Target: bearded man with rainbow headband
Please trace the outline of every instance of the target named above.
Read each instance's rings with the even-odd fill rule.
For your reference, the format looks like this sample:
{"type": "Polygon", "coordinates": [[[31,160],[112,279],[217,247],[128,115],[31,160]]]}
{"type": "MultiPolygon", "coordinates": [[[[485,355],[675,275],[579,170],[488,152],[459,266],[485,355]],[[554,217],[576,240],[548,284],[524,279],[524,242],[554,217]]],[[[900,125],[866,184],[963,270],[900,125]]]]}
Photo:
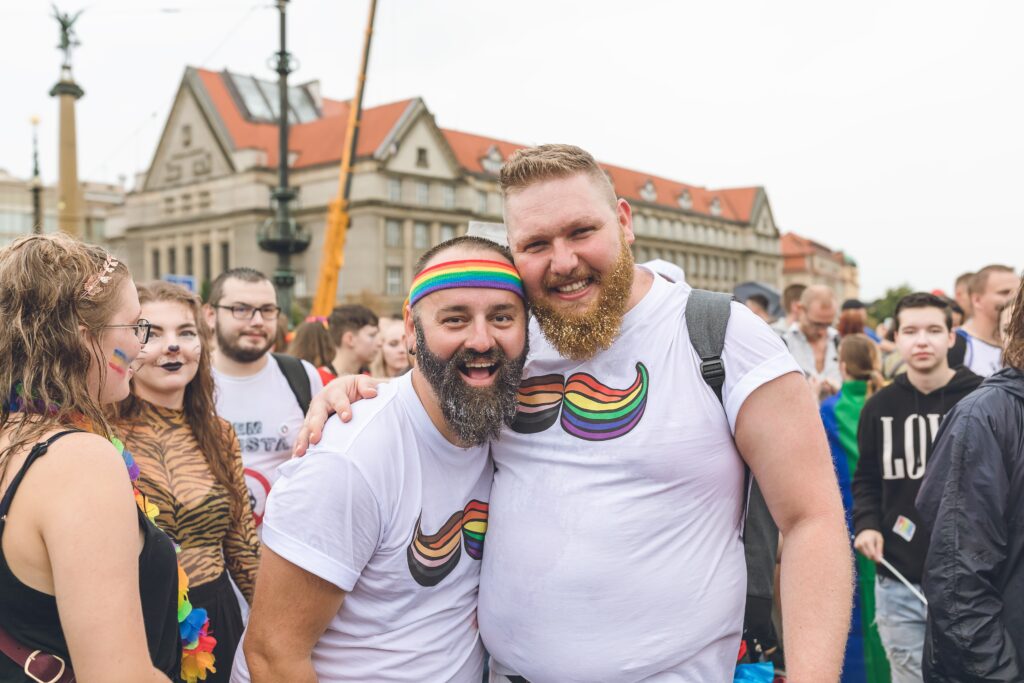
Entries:
{"type": "Polygon", "coordinates": [[[382,387],[376,399],[359,403],[349,424],[332,419],[312,457],[286,463],[269,497],[263,524],[263,552],[249,624],[236,658],[232,681],[446,681],[480,683],[485,660],[476,620],[477,597],[493,470],[487,446],[516,415],[516,394],[527,352],[525,293],[507,249],[480,238],[460,237],[433,248],[420,259],[406,309],[406,336],[417,361],[414,370],[382,387]]]}

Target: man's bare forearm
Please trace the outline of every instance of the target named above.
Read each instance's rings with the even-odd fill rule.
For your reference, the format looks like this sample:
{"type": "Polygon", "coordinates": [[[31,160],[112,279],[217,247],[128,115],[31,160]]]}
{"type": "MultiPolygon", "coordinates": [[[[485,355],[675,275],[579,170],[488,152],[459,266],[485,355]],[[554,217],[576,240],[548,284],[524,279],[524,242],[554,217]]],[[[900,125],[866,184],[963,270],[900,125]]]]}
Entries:
{"type": "Polygon", "coordinates": [[[831,683],[839,679],[850,622],[853,585],[852,559],[845,522],[840,516],[824,515],[802,519],[785,533],[785,551],[782,556],[781,571],[781,603],[787,676],[790,683],[831,683]]]}
{"type": "Polygon", "coordinates": [[[245,640],[243,647],[250,676],[252,683],[318,683],[318,679],[309,654],[305,656],[286,655],[282,653],[265,653],[257,646],[253,647],[245,640]]]}

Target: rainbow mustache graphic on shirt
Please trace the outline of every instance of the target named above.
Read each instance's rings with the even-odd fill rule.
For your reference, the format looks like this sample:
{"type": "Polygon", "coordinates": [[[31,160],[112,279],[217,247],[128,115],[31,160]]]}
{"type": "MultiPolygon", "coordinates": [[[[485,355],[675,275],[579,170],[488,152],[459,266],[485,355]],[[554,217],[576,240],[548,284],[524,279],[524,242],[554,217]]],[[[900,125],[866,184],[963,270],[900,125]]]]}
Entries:
{"type": "Polygon", "coordinates": [[[511,427],[515,432],[527,434],[542,432],[554,425],[560,414],[563,430],[578,438],[591,441],[603,441],[618,438],[630,432],[640,422],[646,407],[650,379],[647,367],[638,361],[636,365],[636,380],[626,389],[610,388],[588,373],[574,373],[565,382],[562,375],[554,374],[528,378],[522,382],[519,389],[517,414],[511,427]]]}
{"type": "Polygon", "coordinates": [[[435,535],[423,535],[421,527],[421,518],[417,523],[413,537],[407,549],[407,560],[412,577],[420,585],[426,587],[435,586],[453,571],[461,558],[463,546],[470,558],[478,561],[482,558],[484,542],[487,528],[488,504],[474,499],[469,502],[462,511],[455,512],[435,535]]]}

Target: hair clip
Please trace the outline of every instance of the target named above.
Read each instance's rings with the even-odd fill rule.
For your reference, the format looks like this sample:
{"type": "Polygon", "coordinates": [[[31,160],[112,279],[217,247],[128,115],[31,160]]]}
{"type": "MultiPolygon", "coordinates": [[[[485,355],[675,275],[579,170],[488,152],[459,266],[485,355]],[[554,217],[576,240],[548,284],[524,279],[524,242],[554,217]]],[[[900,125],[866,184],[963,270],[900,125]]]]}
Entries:
{"type": "Polygon", "coordinates": [[[101,290],[102,286],[110,282],[111,275],[118,265],[118,260],[112,255],[108,253],[103,268],[96,274],[91,277],[85,282],[83,296],[85,298],[90,298],[101,290]]]}

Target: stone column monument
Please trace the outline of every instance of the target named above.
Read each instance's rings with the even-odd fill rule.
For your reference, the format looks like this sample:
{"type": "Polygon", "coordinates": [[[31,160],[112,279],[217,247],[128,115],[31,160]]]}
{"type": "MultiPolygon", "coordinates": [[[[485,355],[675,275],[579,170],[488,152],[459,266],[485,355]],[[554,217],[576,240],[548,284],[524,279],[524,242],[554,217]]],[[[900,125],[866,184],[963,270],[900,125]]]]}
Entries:
{"type": "Polygon", "coordinates": [[[71,68],[71,49],[80,45],[72,26],[81,14],[81,10],[73,15],[61,13],[54,4],[52,13],[60,26],[60,43],[58,47],[64,52],[60,81],[50,90],[50,95],[59,98],[59,170],[58,193],[58,229],[72,236],[81,237],[84,221],[83,200],[78,179],[75,103],[85,93],[74,81],[71,68]]]}

